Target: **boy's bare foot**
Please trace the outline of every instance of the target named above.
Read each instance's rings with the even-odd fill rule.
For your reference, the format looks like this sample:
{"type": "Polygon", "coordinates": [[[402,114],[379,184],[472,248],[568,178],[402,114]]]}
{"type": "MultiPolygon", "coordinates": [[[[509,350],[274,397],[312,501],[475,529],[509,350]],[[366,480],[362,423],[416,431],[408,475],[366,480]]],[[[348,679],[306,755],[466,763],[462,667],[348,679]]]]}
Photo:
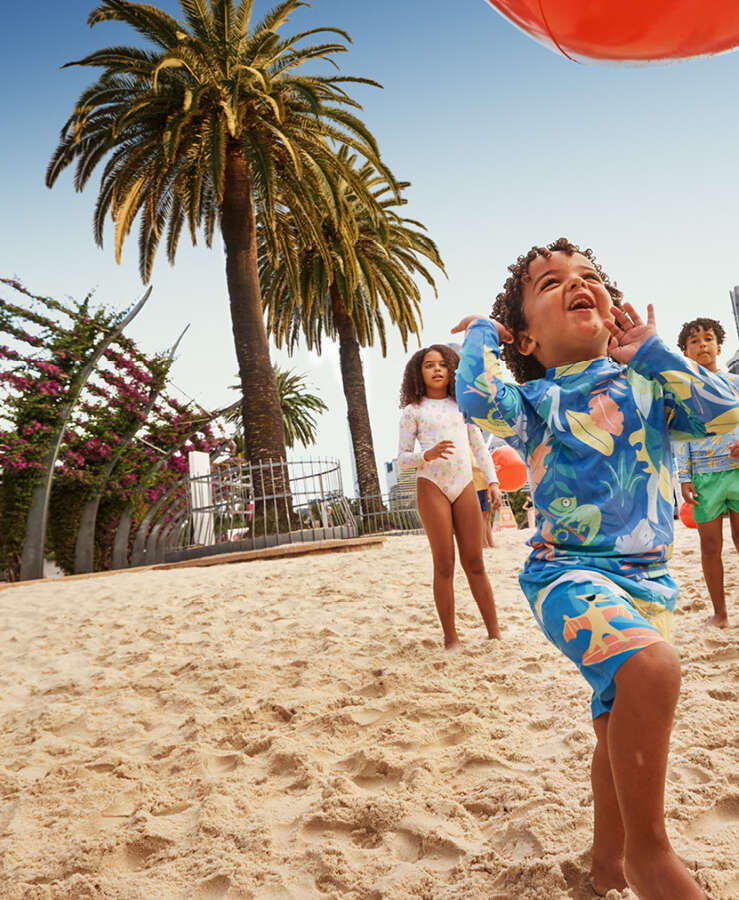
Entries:
{"type": "Polygon", "coordinates": [[[461,647],[461,643],[457,635],[453,638],[449,640],[445,640],[444,647],[446,651],[453,651],[457,650],[461,647]]]}
{"type": "Polygon", "coordinates": [[[491,633],[490,631],[488,634],[488,639],[492,640],[494,639],[501,640],[502,636],[500,631],[501,630],[497,629],[495,631],[491,633]]]}
{"type": "Polygon", "coordinates": [[[712,900],[697,884],[686,867],[670,848],[660,851],[647,853],[641,852],[635,857],[627,857],[624,867],[628,885],[640,900],[712,900]]]}
{"type": "Polygon", "coordinates": [[[705,623],[707,625],[716,627],[721,628],[727,628],[729,624],[727,615],[714,614],[714,615],[708,618],[705,623]]]}
{"type": "Polygon", "coordinates": [[[591,863],[590,876],[591,885],[595,893],[602,896],[614,889],[620,891],[624,890],[628,886],[624,871],[623,859],[599,862],[593,859],[591,863]]]}

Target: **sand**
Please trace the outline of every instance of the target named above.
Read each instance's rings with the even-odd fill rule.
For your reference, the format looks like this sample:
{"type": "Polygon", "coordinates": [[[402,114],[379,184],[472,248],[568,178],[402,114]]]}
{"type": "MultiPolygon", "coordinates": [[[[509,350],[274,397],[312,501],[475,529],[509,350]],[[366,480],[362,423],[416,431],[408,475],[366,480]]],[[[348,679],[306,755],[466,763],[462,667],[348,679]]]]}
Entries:
{"type": "MultiPolygon", "coordinates": [[[[27,585],[0,590],[0,896],[5,899],[114,898],[118,900],[276,898],[555,900],[593,898],[587,878],[591,817],[589,761],[594,744],[585,682],[536,629],[515,578],[526,551],[523,533],[503,532],[485,558],[493,579],[505,642],[488,642],[461,571],[457,579],[461,653],[444,653],[432,601],[429,554],[424,536],[389,537],[381,549],[193,569],[123,573],[89,580],[27,585]]],[[[737,719],[739,708],[739,630],[706,629],[702,624],[709,610],[700,570],[697,535],[678,523],[673,573],[684,588],[673,636],[683,658],[684,683],[673,737],[666,805],[669,831],[678,852],[717,900],[739,898],[739,809],[737,719]]],[[[728,595],[735,622],[739,622],[739,565],[727,546],[728,595]]],[[[634,896],[612,891],[607,900],[634,896]]]]}

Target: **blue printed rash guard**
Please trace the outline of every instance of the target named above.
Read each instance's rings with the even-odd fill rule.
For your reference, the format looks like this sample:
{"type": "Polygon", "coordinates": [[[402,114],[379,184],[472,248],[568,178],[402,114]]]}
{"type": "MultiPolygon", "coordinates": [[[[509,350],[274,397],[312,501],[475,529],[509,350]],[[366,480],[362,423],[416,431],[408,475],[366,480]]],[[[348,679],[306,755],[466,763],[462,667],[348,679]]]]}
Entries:
{"type": "Polygon", "coordinates": [[[700,367],[692,368],[683,356],[671,352],[656,335],[645,342],[626,367],[604,356],[547,370],[546,376],[517,386],[501,380],[497,328],[487,319],[474,321],[466,338],[456,376],[456,400],[466,419],[504,439],[526,458],[537,514],[537,530],[529,543],[532,548],[525,571],[587,566],[634,578],[654,578],[666,574],[673,543],[672,442],[733,431],[739,423],[739,394],[730,383],[700,367]]]}

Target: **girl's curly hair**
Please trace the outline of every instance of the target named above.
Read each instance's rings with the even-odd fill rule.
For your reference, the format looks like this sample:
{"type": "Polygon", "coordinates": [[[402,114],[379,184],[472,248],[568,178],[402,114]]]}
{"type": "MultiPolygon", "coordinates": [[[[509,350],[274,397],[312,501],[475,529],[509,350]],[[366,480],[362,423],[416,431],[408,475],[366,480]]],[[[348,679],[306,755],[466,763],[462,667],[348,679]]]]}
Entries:
{"type": "Polygon", "coordinates": [[[447,388],[448,395],[456,400],[455,387],[455,374],[460,358],[458,353],[449,346],[441,344],[434,344],[419,350],[409,359],[404,372],[400,393],[400,409],[409,404],[418,404],[427,395],[422,375],[422,366],[425,355],[432,350],[440,353],[448,366],[449,374],[449,382],[447,388]]]}
{"type": "Polygon", "coordinates": [[[687,347],[687,342],[689,337],[700,328],[706,331],[713,330],[718,346],[723,345],[726,336],[725,331],[721,324],[716,319],[700,317],[683,324],[677,340],[679,349],[684,353],[687,347]]]}
{"type": "Polygon", "coordinates": [[[497,295],[492,311],[491,317],[499,321],[512,333],[515,341],[511,344],[501,344],[501,356],[517,381],[522,383],[545,376],[546,369],[534,356],[522,354],[518,348],[518,340],[520,333],[528,328],[523,309],[523,287],[529,277],[528,272],[531,262],[538,257],[550,258],[553,252],[561,251],[571,255],[577,253],[586,257],[601,277],[604,285],[609,293],[615,306],[621,307],[622,293],[603,271],[597,262],[591,249],[583,249],[572,243],[566,238],[562,237],[544,247],[534,246],[524,255],[519,256],[516,262],[507,268],[512,273],[506,280],[502,292],[497,295]]]}

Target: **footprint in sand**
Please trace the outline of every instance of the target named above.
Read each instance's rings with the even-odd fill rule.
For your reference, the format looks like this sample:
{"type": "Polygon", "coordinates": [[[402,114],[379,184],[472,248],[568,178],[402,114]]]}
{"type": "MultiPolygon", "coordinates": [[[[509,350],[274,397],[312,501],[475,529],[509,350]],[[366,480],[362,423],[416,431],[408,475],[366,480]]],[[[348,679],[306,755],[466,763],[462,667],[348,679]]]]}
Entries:
{"type": "Polygon", "coordinates": [[[384,709],[368,707],[364,707],[360,709],[349,711],[348,714],[349,718],[357,724],[365,727],[371,725],[381,724],[393,718],[395,715],[394,709],[384,709]]]}
{"type": "Polygon", "coordinates": [[[337,764],[339,768],[346,772],[358,786],[368,790],[375,789],[397,783],[401,776],[403,770],[391,765],[385,759],[369,757],[362,751],[358,751],[337,764]]]}
{"type": "Polygon", "coordinates": [[[673,779],[683,785],[690,786],[707,783],[712,780],[711,774],[703,768],[695,766],[679,765],[671,768],[670,773],[670,780],[673,779]]]}
{"type": "Polygon", "coordinates": [[[241,762],[241,758],[240,754],[227,754],[223,755],[213,754],[208,754],[203,757],[203,765],[207,773],[211,775],[221,775],[233,771],[241,762]]]}
{"type": "Polygon", "coordinates": [[[723,702],[728,701],[735,701],[739,696],[736,691],[730,690],[712,689],[708,691],[708,696],[715,700],[723,702]]]}
{"type": "Polygon", "coordinates": [[[218,875],[201,882],[200,884],[192,895],[193,900],[223,900],[226,896],[231,885],[230,879],[224,875],[218,875]]]}
{"type": "Polygon", "coordinates": [[[464,851],[452,841],[433,833],[424,834],[411,829],[401,828],[386,838],[386,842],[397,859],[403,862],[418,863],[424,867],[439,871],[449,870],[457,865],[464,851]]]}
{"type": "Polygon", "coordinates": [[[172,843],[165,838],[153,835],[146,835],[137,840],[127,844],[124,848],[121,859],[124,867],[132,872],[140,871],[148,867],[156,862],[156,856],[172,843]]]}
{"type": "Polygon", "coordinates": [[[701,815],[688,825],[687,832],[692,835],[698,834],[711,835],[736,826],[739,822],[739,796],[733,796],[724,799],[717,803],[712,809],[701,815]]]}

